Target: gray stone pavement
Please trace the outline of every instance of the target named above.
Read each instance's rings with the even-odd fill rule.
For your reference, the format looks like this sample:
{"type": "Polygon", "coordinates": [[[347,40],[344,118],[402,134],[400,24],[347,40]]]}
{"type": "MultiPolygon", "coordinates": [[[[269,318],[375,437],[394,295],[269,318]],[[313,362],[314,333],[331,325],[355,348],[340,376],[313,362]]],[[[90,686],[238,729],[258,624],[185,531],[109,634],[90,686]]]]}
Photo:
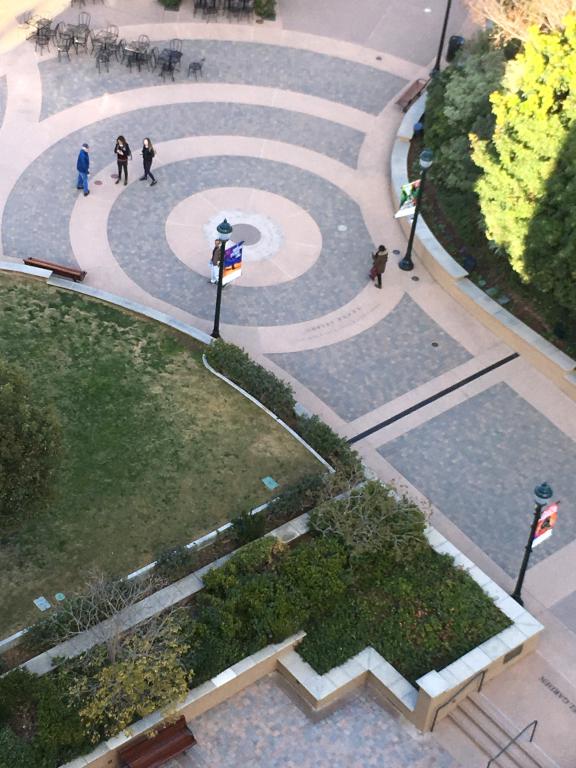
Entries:
{"type": "Polygon", "coordinates": [[[474,542],[512,577],[518,572],[532,517],[530,490],[546,479],[557,492],[557,498],[569,500],[561,508],[561,523],[547,542],[534,550],[531,557],[531,567],[576,539],[576,518],[570,500],[576,498],[576,447],[570,439],[507,385],[500,382],[379,448],[379,452],[418,488],[474,542]]]}
{"type": "MultiPolygon", "coordinates": [[[[338,0],[313,4],[306,0],[281,0],[279,22],[249,29],[260,42],[237,39],[233,25],[213,24],[214,39],[197,38],[193,30],[185,44],[185,61],[206,55],[205,86],[215,84],[227,100],[178,103],[179,83],[194,88],[182,72],[174,89],[152,73],[129,71],[117,63],[98,76],[92,57],[72,57],[71,64],[33,57],[27,43],[8,60],[1,59],[0,104],[5,171],[0,180],[2,200],[2,243],[5,257],[34,255],[74,264],[70,233],[77,217],[74,167],[80,142],[91,142],[93,175],[112,163],[114,138],[125,133],[136,155],[130,169],[132,180],[140,175],[139,142],[148,134],[158,143],[213,136],[217,149],[157,165],[158,187],[131,184],[116,198],[95,193],[77,207],[105,219],[102,239],[87,242],[103,277],[99,287],[160,307],[190,322],[211,320],[214,296],[202,275],[175,258],[166,239],[166,222],[173,209],[187,197],[222,187],[250,187],[289,199],[312,218],[322,235],[322,250],[304,274],[285,282],[254,289],[239,282],[224,292],[223,322],[253,332],[250,351],[272,361],[297,381],[300,400],[334,424],[360,417],[445,373],[485,350],[483,337],[417,264],[420,284],[430,291],[416,301],[409,297],[416,284],[402,277],[391,260],[386,282],[403,297],[387,314],[379,311],[372,294],[385,305],[386,295],[367,286],[367,259],[387,218],[385,241],[404,245],[389,211],[385,146],[393,136],[401,115],[388,104],[417,64],[428,65],[435,55],[445,4],[439,0],[412,3],[338,0]],[[265,139],[287,146],[286,157],[263,157],[262,143],[252,143],[244,156],[222,152],[222,136],[231,142],[265,139]],[[258,335],[281,324],[288,339],[279,355],[271,343],[260,345],[258,335]],[[30,91],[5,114],[8,92],[42,88],[41,121],[30,91]],[[46,138],[46,150],[35,160],[22,150],[22,134],[46,138]],[[328,315],[354,300],[347,335],[328,315]],[[387,73],[378,62],[368,66],[377,51],[396,57],[387,73]],[[317,50],[309,50],[290,30],[308,33],[317,50]],[[373,200],[360,199],[359,186],[378,191],[373,200]],[[339,44],[343,40],[371,47],[361,51],[339,44]],[[97,262],[106,245],[114,262],[97,262]],[[311,150],[308,167],[302,168],[302,149],[311,150]],[[243,85],[242,98],[224,88],[243,85]],[[276,31],[282,32],[281,45],[272,44],[276,31]],[[309,322],[308,335],[297,326],[309,322]]],[[[489,555],[509,576],[515,573],[529,525],[531,488],[547,478],[563,500],[561,523],[550,541],[532,555],[536,570],[571,548],[575,538],[573,409],[558,417],[559,398],[550,382],[545,396],[500,383],[415,426],[408,420],[397,425],[401,435],[382,445],[376,458],[429,497],[456,527],[456,534],[489,555]],[[544,414],[556,410],[556,425],[544,414]]],[[[371,766],[453,766],[452,761],[427,739],[415,739],[365,693],[319,724],[313,724],[268,680],[201,718],[194,726],[202,744],[182,766],[371,766]]],[[[565,623],[550,632],[548,655],[566,677],[576,679],[575,624],[576,593],[566,586],[541,611],[565,623]]],[[[168,22],[153,32],[159,42],[177,34],[180,17],[192,22],[191,14],[165,15],[152,0],[109,0],[102,17],[122,24],[168,22]]],[[[448,35],[460,29],[464,11],[454,2],[448,35]]],[[[539,701],[531,680],[522,701],[539,701]]],[[[551,578],[570,580],[571,574],[553,572],[551,578]]],[[[68,8],[63,17],[73,21],[78,11],[68,8]]]]}
{"type": "MultiPolygon", "coordinates": [[[[406,82],[392,74],[361,64],[314,52],[263,44],[199,39],[183,41],[183,62],[206,58],[200,83],[244,84],[298,92],[331,100],[376,115],[406,82]]],[[[171,80],[159,78],[158,72],[140,71],[135,67],[130,71],[125,65],[112,61],[109,72],[96,73],[93,57],[80,55],[71,66],[53,59],[40,63],[39,67],[42,79],[42,119],[85,100],[134,88],[171,84],[171,80]]],[[[177,76],[177,83],[187,82],[185,66],[177,76]]],[[[167,46],[167,41],[152,41],[151,45],[161,50],[167,46]]]]}
{"type": "Polygon", "coordinates": [[[455,760],[428,736],[419,735],[401,717],[390,711],[369,691],[363,689],[322,719],[312,719],[299,707],[276,674],[261,680],[222,704],[188,723],[198,742],[187,754],[167,763],[165,768],[301,768],[430,768],[458,768],[455,760]]]}
{"type": "MultiPolygon", "coordinates": [[[[307,387],[346,421],[351,421],[383,404],[388,402],[470,359],[468,352],[439,327],[409,296],[405,295],[397,306],[380,322],[350,339],[316,349],[290,353],[269,355],[270,359],[307,387]]],[[[368,264],[365,258],[360,270],[364,279],[368,264]]]]}

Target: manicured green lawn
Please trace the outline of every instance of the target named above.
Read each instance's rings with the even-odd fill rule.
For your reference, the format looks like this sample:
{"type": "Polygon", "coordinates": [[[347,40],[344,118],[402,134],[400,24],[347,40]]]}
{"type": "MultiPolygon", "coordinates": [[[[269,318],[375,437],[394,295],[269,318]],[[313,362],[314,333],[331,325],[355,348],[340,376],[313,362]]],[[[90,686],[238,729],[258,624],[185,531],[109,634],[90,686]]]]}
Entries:
{"type": "Polygon", "coordinates": [[[265,414],[203,368],[200,345],[161,326],[109,306],[20,277],[0,273],[0,355],[25,370],[39,402],[53,402],[62,422],[64,449],[54,498],[46,510],[9,528],[3,524],[0,542],[0,638],[40,615],[31,600],[42,594],[52,602],[55,592],[69,593],[81,586],[91,568],[122,576],[151,561],[161,548],[187,542],[274,495],[263,486],[261,478],[270,475],[282,486],[323,467],[265,414]]]}

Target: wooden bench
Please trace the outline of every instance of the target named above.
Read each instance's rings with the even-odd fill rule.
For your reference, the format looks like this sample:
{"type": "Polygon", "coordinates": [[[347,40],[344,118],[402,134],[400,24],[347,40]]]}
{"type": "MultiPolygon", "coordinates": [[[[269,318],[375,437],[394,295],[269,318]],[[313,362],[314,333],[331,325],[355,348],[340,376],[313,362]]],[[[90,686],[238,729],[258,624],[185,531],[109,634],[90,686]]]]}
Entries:
{"type": "Polygon", "coordinates": [[[404,91],[396,102],[396,104],[400,106],[404,114],[425,89],[429,81],[429,79],[420,78],[414,82],[404,91]]]}
{"type": "Polygon", "coordinates": [[[86,275],[86,271],[61,265],[54,263],[31,257],[31,258],[24,259],[24,264],[30,266],[37,267],[50,270],[56,274],[61,276],[70,278],[76,282],[83,281],[86,275]]]}
{"type": "Polygon", "coordinates": [[[136,738],[126,746],[120,749],[118,753],[121,768],[159,768],[172,758],[180,754],[197,743],[191,731],[187,727],[185,717],[181,716],[177,721],[164,727],[149,739],[145,734],[136,738]]]}

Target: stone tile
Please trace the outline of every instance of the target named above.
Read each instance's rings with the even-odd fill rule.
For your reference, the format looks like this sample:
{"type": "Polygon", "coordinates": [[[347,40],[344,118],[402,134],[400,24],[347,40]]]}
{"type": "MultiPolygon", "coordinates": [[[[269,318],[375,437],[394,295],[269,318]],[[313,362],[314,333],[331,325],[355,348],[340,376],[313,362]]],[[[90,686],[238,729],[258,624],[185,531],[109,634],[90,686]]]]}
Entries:
{"type": "Polygon", "coordinates": [[[573,632],[576,634],[576,591],[575,591],[553,605],[550,610],[573,632]]]}
{"type": "MultiPolygon", "coordinates": [[[[547,479],[569,510],[576,500],[576,448],[568,437],[504,383],[498,383],[419,427],[381,447],[378,452],[386,459],[427,497],[476,544],[512,577],[517,574],[532,521],[532,490],[539,483],[547,479]]],[[[551,538],[532,552],[530,564],[534,565],[576,538],[576,516],[561,513],[559,522],[551,538]]]]}
{"type": "Polygon", "coordinates": [[[310,389],[344,419],[351,421],[381,405],[402,395],[446,371],[470,359],[469,353],[449,336],[407,295],[383,320],[351,339],[317,349],[300,352],[268,355],[272,360],[310,389]]]}
{"type": "Polygon", "coordinates": [[[186,755],[178,758],[179,768],[275,768],[405,768],[410,765],[419,768],[457,768],[456,762],[428,736],[413,737],[414,731],[397,715],[382,706],[377,698],[366,689],[362,689],[321,720],[311,721],[284,690],[284,684],[278,685],[276,675],[271,675],[246,689],[226,702],[188,723],[198,742],[186,755]]]}
{"type": "MultiPolygon", "coordinates": [[[[185,72],[189,61],[205,57],[203,82],[208,83],[246,84],[303,93],[341,103],[376,115],[407,81],[376,68],[319,53],[287,47],[254,43],[203,39],[183,41],[183,57],[182,74],[177,76],[178,82],[186,82],[185,72]]],[[[42,119],[50,115],[88,99],[137,87],[163,85],[156,72],[130,72],[127,67],[112,63],[109,72],[96,73],[93,58],[81,56],[74,60],[74,67],[67,67],[66,77],[62,77],[62,64],[54,59],[40,63],[43,90],[42,119]]],[[[151,44],[161,49],[167,46],[167,41],[156,41],[151,44]]]]}

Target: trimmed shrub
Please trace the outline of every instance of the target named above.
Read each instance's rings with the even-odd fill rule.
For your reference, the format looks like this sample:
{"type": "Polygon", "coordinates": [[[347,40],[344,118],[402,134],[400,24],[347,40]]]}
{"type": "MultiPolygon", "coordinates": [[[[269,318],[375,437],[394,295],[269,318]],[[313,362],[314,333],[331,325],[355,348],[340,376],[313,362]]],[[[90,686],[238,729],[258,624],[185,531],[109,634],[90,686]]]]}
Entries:
{"type": "Polygon", "coordinates": [[[263,19],[272,20],[276,19],[276,0],[255,0],[254,5],[255,13],[263,19]]]}
{"type": "Polygon", "coordinates": [[[210,345],[205,353],[207,360],[211,366],[248,392],[281,419],[287,423],[293,425],[295,418],[294,413],[295,401],[291,387],[251,359],[245,351],[235,345],[226,343],[219,339],[210,345]]]}
{"type": "Polygon", "coordinates": [[[299,415],[296,429],[303,439],[309,444],[335,468],[337,472],[341,473],[348,479],[360,480],[363,475],[361,462],[357,452],[352,449],[345,439],[341,437],[320,419],[316,416],[308,417],[299,415]]]}
{"type": "Polygon", "coordinates": [[[309,475],[286,487],[280,495],[271,501],[266,509],[266,518],[274,520],[280,520],[295,517],[312,509],[319,501],[323,497],[326,486],[324,476],[317,474],[309,475]]]}
{"type": "Polygon", "coordinates": [[[198,553],[195,547],[189,548],[184,545],[179,546],[161,551],[156,558],[156,565],[154,570],[160,577],[165,579],[169,582],[176,581],[185,577],[198,568],[198,553]]]}
{"type": "Polygon", "coordinates": [[[266,527],[266,510],[253,514],[248,511],[244,511],[237,517],[232,520],[232,533],[237,544],[241,546],[260,538],[264,535],[266,527]]]}

